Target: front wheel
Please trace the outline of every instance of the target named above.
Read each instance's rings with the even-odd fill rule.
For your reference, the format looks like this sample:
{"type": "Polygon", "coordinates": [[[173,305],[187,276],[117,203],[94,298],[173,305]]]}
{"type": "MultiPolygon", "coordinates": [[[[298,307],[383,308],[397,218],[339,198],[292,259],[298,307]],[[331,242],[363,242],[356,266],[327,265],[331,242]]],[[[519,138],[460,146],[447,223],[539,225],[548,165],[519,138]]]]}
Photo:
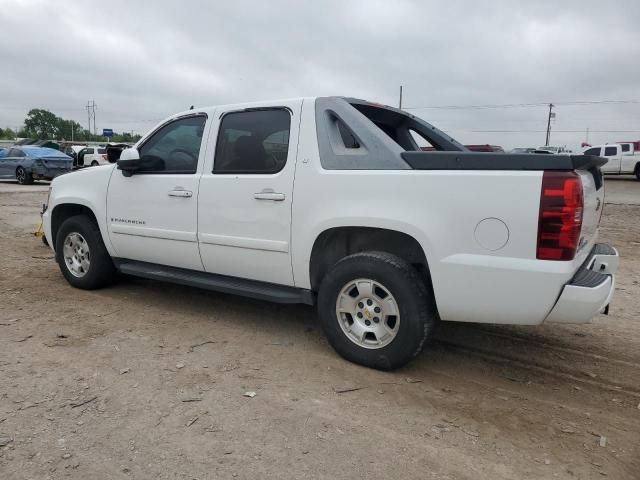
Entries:
{"type": "Polygon", "coordinates": [[[99,164],[95,159],[93,162],[92,160],[91,166],[98,166],[99,164]]]}
{"type": "Polygon", "coordinates": [[[33,184],[33,178],[31,174],[32,173],[27,172],[23,167],[18,167],[16,171],[16,179],[20,185],[28,185],[33,184]]]}
{"type": "Polygon", "coordinates": [[[638,180],[640,181],[640,163],[638,163],[635,168],[635,172],[634,172],[637,179],[638,180]]]}
{"type": "Polygon", "coordinates": [[[57,231],[55,242],[56,260],[65,279],[74,287],[89,290],[102,287],[112,282],[116,272],[111,258],[105,247],[98,227],[93,219],[86,215],[76,215],[65,220],[57,231]]]}
{"type": "Polygon", "coordinates": [[[369,367],[384,370],[390,370],[403,366],[420,353],[438,318],[434,300],[428,288],[415,269],[399,257],[383,252],[364,252],[345,257],[334,265],[323,279],[318,296],[318,311],[321,323],[329,342],[339,354],[348,360],[369,367]]]}

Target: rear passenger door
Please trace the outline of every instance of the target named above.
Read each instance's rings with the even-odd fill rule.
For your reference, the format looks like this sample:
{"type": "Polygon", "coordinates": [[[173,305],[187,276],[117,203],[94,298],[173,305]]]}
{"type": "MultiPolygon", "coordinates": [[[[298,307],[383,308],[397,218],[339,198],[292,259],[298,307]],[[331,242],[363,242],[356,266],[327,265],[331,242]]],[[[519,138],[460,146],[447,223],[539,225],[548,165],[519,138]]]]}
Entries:
{"type": "Polygon", "coordinates": [[[286,285],[293,285],[291,258],[291,208],[300,116],[302,101],[284,102],[279,106],[254,109],[216,111],[218,124],[213,126],[208,152],[213,152],[200,180],[198,203],[198,237],[202,261],[207,272],[245,278],[286,285]]]}

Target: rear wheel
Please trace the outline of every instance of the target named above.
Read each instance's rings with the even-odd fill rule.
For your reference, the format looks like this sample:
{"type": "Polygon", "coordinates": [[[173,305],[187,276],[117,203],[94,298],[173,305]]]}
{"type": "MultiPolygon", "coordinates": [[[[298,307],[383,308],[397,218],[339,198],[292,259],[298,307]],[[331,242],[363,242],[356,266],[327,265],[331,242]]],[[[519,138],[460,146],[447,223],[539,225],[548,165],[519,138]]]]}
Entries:
{"type": "Polygon", "coordinates": [[[330,343],[339,354],[350,361],[376,369],[389,370],[403,366],[420,353],[438,318],[432,295],[424,282],[410,265],[399,257],[383,252],[363,252],[346,257],[335,264],[323,279],[318,296],[318,312],[324,330],[330,343]]]}
{"type": "Polygon", "coordinates": [[[64,221],[57,232],[55,245],[56,260],[65,279],[74,287],[89,290],[99,288],[107,285],[113,281],[116,272],[111,258],[105,247],[98,227],[93,219],[86,215],[78,215],[69,218],[64,221]]]}
{"type": "Polygon", "coordinates": [[[91,166],[98,166],[99,164],[95,159],[93,162],[92,160],[91,166]]]}
{"type": "Polygon", "coordinates": [[[32,184],[34,180],[33,179],[32,175],[28,172],[22,167],[18,167],[16,170],[16,178],[19,184],[24,185],[28,185],[32,184]]]}
{"type": "Polygon", "coordinates": [[[638,163],[635,168],[635,172],[634,172],[637,179],[638,180],[640,180],[640,163],[638,163]]]}

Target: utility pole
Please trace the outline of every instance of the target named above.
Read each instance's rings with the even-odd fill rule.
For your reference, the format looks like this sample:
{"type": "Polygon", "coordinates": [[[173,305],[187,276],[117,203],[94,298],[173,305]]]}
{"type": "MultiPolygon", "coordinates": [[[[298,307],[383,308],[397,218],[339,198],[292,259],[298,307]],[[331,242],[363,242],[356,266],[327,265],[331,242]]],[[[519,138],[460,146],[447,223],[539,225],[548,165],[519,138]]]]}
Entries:
{"type": "Polygon", "coordinates": [[[547,126],[546,137],[545,146],[549,146],[550,138],[551,119],[553,114],[551,109],[555,106],[551,103],[549,105],[549,109],[547,126]]]}
{"type": "Polygon", "coordinates": [[[399,109],[402,109],[403,91],[403,87],[404,86],[400,85],[399,92],[399,109]]]}
{"type": "Polygon", "coordinates": [[[88,129],[90,135],[91,133],[91,121],[93,118],[93,134],[96,135],[96,111],[97,105],[93,99],[92,101],[88,101],[86,107],[88,114],[88,129]]]}
{"type": "Polygon", "coordinates": [[[86,107],[88,115],[88,126],[87,130],[88,130],[90,134],[91,131],[91,109],[90,111],[91,106],[89,101],[88,100],[86,107]]]}
{"type": "Polygon", "coordinates": [[[94,128],[94,136],[97,135],[96,122],[96,110],[97,106],[95,102],[95,100],[93,100],[92,103],[93,114],[94,128]]]}

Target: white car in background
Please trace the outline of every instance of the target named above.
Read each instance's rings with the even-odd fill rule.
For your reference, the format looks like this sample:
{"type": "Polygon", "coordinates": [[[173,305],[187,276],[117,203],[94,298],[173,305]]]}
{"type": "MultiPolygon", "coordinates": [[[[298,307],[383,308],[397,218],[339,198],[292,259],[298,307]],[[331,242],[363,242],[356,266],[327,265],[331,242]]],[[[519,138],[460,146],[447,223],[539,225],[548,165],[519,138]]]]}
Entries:
{"type": "Polygon", "coordinates": [[[108,160],[107,151],[104,146],[89,146],[82,149],[78,154],[78,164],[82,166],[91,166],[106,165],[110,163],[108,160]]]}
{"type": "Polygon", "coordinates": [[[568,155],[572,153],[572,151],[567,149],[565,148],[567,147],[549,146],[543,146],[537,148],[536,152],[548,152],[552,154],[568,155]]]}

